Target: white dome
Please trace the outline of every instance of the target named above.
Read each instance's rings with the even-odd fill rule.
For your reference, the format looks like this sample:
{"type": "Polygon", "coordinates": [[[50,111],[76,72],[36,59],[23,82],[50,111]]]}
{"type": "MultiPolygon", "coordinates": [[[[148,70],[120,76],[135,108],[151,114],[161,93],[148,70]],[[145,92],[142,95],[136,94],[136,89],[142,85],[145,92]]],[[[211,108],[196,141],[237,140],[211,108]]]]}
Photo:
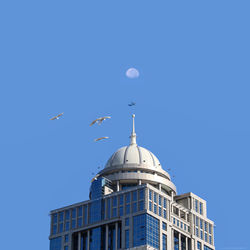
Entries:
{"type": "Polygon", "coordinates": [[[130,164],[137,165],[142,165],[146,166],[151,167],[161,168],[161,165],[159,161],[153,153],[146,149],[142,147],[140,147],[136,144],[131,144],[131,145],[123,147],[119,149],[111,156],[106,165],[105,168],[116,166],[123,165],[125,168],[127,164],[128,168],[130,164]]]}

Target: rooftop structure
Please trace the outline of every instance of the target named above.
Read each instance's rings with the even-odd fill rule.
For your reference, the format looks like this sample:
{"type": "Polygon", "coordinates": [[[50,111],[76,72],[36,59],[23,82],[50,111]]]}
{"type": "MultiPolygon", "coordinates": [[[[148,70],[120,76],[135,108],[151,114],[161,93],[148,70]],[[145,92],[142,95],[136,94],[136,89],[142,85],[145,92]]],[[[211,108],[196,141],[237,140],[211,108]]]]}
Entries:
{"type": "Polygon", "coordinates": [[[207,218],[206,201],[192,193],[177,195],[176,188],[169,175],[162,167],[156,156],[147,149],[138,146],[136,141],[135,124],[133,114],[133,126],[129,145],[119,149],[112,155],[103,169],[92,180],[89,194],[90,200],[85,201],[51,211],[50,250],[109,250],[128,249],[193,250],[214,250],[214,223],[207,218]]]}

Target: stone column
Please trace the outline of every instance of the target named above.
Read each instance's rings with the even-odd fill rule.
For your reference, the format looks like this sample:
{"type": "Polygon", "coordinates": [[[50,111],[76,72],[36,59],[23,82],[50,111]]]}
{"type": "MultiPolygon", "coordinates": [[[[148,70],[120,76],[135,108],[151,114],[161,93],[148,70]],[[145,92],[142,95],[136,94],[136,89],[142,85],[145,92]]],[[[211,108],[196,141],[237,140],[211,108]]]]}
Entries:
{"type": "Polygon", "coordinates": [[[183,250],[181,247],[181,233],[178,233],[179,243],[179,250],[183,250]]]}
{"type": "Polygon", "coordinates": [[[108,229],[108,225],[106,225],[106,239],[105,246],[106,244],[105,249],[108,249],[108,238],[109,234],[108,229]]]}
{"type": "Polygon", "coordinates": [[[88,229],[87,234],[87,250],[91,249],[90,248],[90,232],[88,229]]]}
{"type": "Polygon", "coordinates": [[[116,183],[117,187],[117,191],[120,191],[120,184],[118,180],[116,183]]]}
{"type": "Polygon", "coordinates": [[[188,237],[186,236],[185,238],[186,250],[188,250],[188,237]]]}
{"type": "Polygon", "coordinates": [[[115,250],[119,249],[118,248],[118,243],[117,245],[118,241],[118,224],[116,221],[115,226],[115,250]]]}
{"type": "Polygon", "coordinates": [[[78,235],[78,250],[81,250],[81,232],[79,232],[78,235]]]}

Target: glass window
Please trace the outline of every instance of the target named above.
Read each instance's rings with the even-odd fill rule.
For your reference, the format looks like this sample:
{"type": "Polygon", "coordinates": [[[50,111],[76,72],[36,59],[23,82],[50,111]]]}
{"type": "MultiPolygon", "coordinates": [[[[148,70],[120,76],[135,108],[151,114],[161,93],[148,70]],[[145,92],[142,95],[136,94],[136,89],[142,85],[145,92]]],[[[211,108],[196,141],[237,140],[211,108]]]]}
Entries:
{"type": "Polygon", "coordinates": [[[66,244],[69,240],[69,238],[68,234],[64,236],[64,241],[66,244]]]}
{"type": "Polygon", "coordinates": [[[62,238],[60,237],[56,237],[58,238],[51,239],[50,242],[50,250],[61,250],[62,244],[62,238]]]}
{"type": "Polygon", "coordinates": [[[159,216],[162,216],[162,208],[160,206],[158,209],[159,216]]]}
{"type": "Polygon", "coordinates": [[[181,222],[181,228],[183,228],[183,222],[181,222]]]}
{"type": "Polygon", "coordinates": [[[144,200],[140,200],[142,201],[139,201],[139,211],[145,210],[144,209],[144,200]]]}
{"type": "Polygon", "coordinates": [[[110,198],[108,198],[107,201],[107,218],[110,218],[111,209],[110,206],[111,208],[110,202],[110,198]]]}
{"type": "Polygon", "coordinates": [[[195,211],[198,212],[198,200],[195,200],[195,211]]]}
{"type": "Polygon", "coordinates": [[[64,212],[60,212],[59,215],[59,222],[63,222],[64,216],[64,212]]]}
{"type": "Polygon", "coordinates": [[[90,229],[89,249],[90,250],[94,250],[101,249],[102,239],[101,227],[96,227],[98,228],[90,229]]]}
{"type": "Polygon", "coordinates": [[[197,241],[197,249],[200,250],[201,250],[201,243],[197,241]]]}
{"type": "Polygon", "coordinates": [[[123,207],[122,205],[119,209],[120,216],[123,216],[123,207]]]}
{"type": "Polygon", "coordinates": [[[208,240],[207,233],[205,233],[205,240],[207,243],[208,240]]]}
{"type": "Polygon", "coordinates": [[[166,231],[167,229],[167,224],[164,222],[162,222],[162,229],[166,231]]]}
{"type": "Polygon", "coordinates": [[[162,204],[162,198],[159,194],[159,206],[163,205],[162,204]]]}
{"type": "Polygon", "coordinates": [[[63,223],[60,223],[59,226],[59,233],[63,232],[63,223]]]}
{"type": "Polygon", "coordinates": [[[179,233],[175,231],[174,232],[174,250],[179,250],[179,233]]]}
{"type": "Polygon", "coordinates": [[[212,238],[213,237],[209,236],[209,244],[213,245],[212,244],[212,238]]]}
{"type": "Polygon", "coordinates": [[[176,222],[176,219],[174,217],[173,219],[173,224],[177,223],[176,222]]]}
{"type": "Polygon", "coordinates": [[[204,246],[204,250],[213,250],[211,248],[205,245],[204,246]]]}
{"type": "Polygon", "coordinates": [[[82,218],[78,218],[78,227],[81,227],[82,225],[82,218]]]}
{"type": "Polygon", "coordinates": [[[209,225],[209,233],[210,235],[212,231],[212,227],[210,223],[209,225]]]}
{"type": "Polygon", "coordinates": [[[125,221],[125,226],[129,226],[129,218],[126,218],[125,221]]]}
{"type": "Polygon", "coordinates": [[[167,213],[165,209],[163,211],[163,216],[166,220],[167,218],[167,213]]]}
{"type": "Polygon", "coordinates": [[[167,250],[167,237],[164,233],[162,236],[162,250],[167,250]]]}
{"type": "Polygon", "coordinates": [[[179,228],[179,220],[177,220],[177,225],[179,228]]]}
{"type": "Polygon", "coordinates": [[[130,212],[130,204],[127,204],[126,207],[126,211],[125,209],[126,214],[129,214],[130,212]]]}
{"type": "Polygon", "coordinates": [[[197,228],[199,224],[199,219],[200,218],[196,217],[196,224],[197,228]]]}
{"type": "Polygon", "coordinates": [[[139,192],[139,199],[142,200],[144,199],[144,189],[140,189],[139,192]]]}
{"type": "Polygon", "coordinates": [[[133,203],[132,204],[132,211],[133,213],[137,212],[137,203],[135,202],[133,203]]]}
{"type": "Polygon", "coordinates": [[[137,191],[133,191],[132,194],[132,199],[133,201],[137,201],[137,191]]]}
{"type": "Polygon", "coordinates": [[[125,248],[129,248],[129,230],[125,230],[125,248]]]}
{"type": "MultiPolygon", "coordinates": [[[[102,212],[102,201],[103,200],[100,199],[92,201],[89,205],[89,223],[94,223],[101,220],[102,212]]],[[[110,199],[108,199],[109,203],[108,211],[108,215],[109,217],[107,218],[110,218],[110,199]]]]}
{"type": "Polygon", "coordinates": [[[82,206],[78,207],[78,217],[81,217],[82,215],[82,206]]]}
{"type": "Polygon", "coordinates": [[[84,224],[87,225],[88,223],[88,208],[86,204],[84,207],[84,224]]]}
{"type": "Polygon", "coordinates": [[[119,198],[119,204],[122,205],[123,205],[123,200],[124,202],[123,195],[120,195],[119,198]]]}
{"type": "Polygon", "coordinates": [[[126,203],[130,203],[130,193],[126,193],[125,197],[126,203]]]}
{"type": "Polygon", "coordinates": [[[157,206],[158,205],[154,204],[154,213],[157,214],[157,206]]]}
{"type": "Polygon", "coordinates": [[[113,207],[116,207],[117,205],[117,196],[116,196],[112,198],[113,202],[113,207]]]}
{"type": "Polygon", "coordinates": [[[152,211],[152,202],[149,202],[149,210],[152,211]]]}
{"type": "Polygon", "coordinates": [[[152,190],[149,190],[149,200],[152,200],[152,190]]]}
{"type": "Polygon", "coordinates": [[[65,231],[68,231],[69,229],[69,222],[66,222],[65,225],[65,231]]]}
{"type": "Polygon", "coordinates": [[[203,221],[204,220],[200,219],[200,229],[203,229],[203,221]]]}
{"type": "Polygon", "coordinates": [[[186,224],[184,224],[184,229],[186,232],[186,224]]]}
{"type": "Polygon", "coordinates": [[[197,227],[196,230],[196,236],[199,237],[199,232],[197,227]]]}
{"type": "Polygon", "coordinates": [[[207,233],[207,223],[208,222],[204,221],[204,229],[207,233]]]}
{"type": "Polygon", "coordinates": [[[76,216],[76,208],[73,208],[72,211],[72,218],[75,218],[76,216]]]}
{"type": "Polygon", "coordinates": [[[154,191],[154,202],[157,203],[157,195],[154,191]]]}
{"type": "Polygon", "coordinates": [[[72,220],[71,224],[72,222],[71,227],[72,229],[76,228],[76,222],[77,221],[73,220],[72,220]]]}
{"type": "Polygon", "coordinates": [[[57,232],[57,225],[53,225],[52,232],[52,234],[56,234],[57,232]]]}
{"type": "Polygon", "coordinates": [[[58,218],[57,214],[54,214],[53,217],[53,224],[56,224],[57,222],[57,218],[58,218]]]}
{"type": "Polygon", "coordinates": [[[117,208],[115,208],[117,207],[113,208],[112,215],[113,213],[113,217],[117,217],[117,208]]]}
{"type": "Polygon", "coordinates": [[[203,239],[203,232],[204,231],[200,230],[200,238],[203,239]]]}
{"type": "Polygon", "coordinates": [[[200,201],[200,213],[202,216],[203,212],[203,205],[200,201]]]}
{"type": "Polygon", "coordinates": [[[164,207],[166,210],[167,206],[167,200],[168,199],[164,198],[164,207]]]}
{"type": "Polygon", "coordinates": [[[68,209],[65,213],[65,219],[68,220],[70,219],[70,214],[68,209]]]}

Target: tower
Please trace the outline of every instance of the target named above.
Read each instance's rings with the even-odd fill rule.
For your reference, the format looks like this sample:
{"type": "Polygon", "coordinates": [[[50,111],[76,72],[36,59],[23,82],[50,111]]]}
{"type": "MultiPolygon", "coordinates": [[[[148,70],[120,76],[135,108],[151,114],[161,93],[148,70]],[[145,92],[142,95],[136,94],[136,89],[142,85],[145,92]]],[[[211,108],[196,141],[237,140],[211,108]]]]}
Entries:
{"type": "Polygon", "coordinates": [[[129,145],[118,149],[110,158],[103,169],[91,181],[89,200],[51,211],[50,250],[106,250],[133,249],[144,250],[148,249],[171,250],[214,250],[214,223],[207,218],[206,201],[192,193],[177,195],[176,188],[169,175],[162,167],[156,156],[148,150],[137,145],[135,129],[135,117],[133,114],[133,125],[129,145]]]}

